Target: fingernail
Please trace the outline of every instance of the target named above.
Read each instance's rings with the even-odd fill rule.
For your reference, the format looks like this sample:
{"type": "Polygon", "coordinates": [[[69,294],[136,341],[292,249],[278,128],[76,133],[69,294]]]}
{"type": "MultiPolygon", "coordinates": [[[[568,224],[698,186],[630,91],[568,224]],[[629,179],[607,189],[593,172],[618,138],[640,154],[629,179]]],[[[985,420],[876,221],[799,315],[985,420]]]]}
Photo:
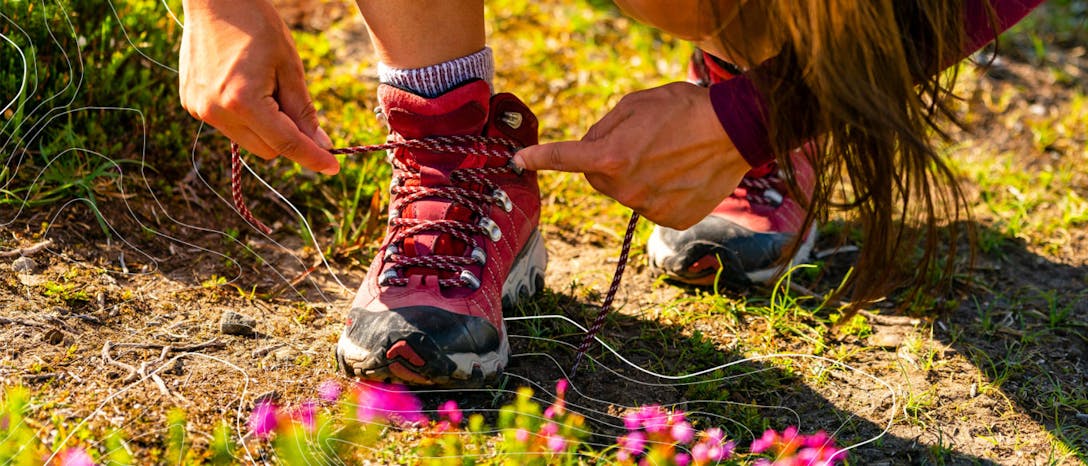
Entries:
{"type": "Polygon", "coordinates": [[[335,175],[340,171],[340,167],[338,162],[337,164],[326,168],[321,170],[320,173],[324,174],[325,175],[335,175]]]}
{"type": "Polygon", "coordinates": [[[333,144],[329,136],[323,129],[319,127],[315,133],[316,140],[314,141],[321,147],[327,150],[332,148],[333,144]]]}
{"type": "Polygon", "coordinates": [[[513,165],[520,171],[526,169],[526,165],[524,159],[524,158],[520,152],[514,154],[512,161],[513,165]]]}

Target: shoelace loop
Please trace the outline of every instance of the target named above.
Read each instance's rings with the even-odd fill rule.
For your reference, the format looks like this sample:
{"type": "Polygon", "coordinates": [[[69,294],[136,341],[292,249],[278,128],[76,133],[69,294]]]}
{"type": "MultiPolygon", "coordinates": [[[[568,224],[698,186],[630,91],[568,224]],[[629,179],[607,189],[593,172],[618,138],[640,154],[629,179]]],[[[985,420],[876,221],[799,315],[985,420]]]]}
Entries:
{"type": "MultiPolygon", "coordinates": [[[[480,205],[492,200],[510,211],[510,198],[485,176],[513,171],[521,172],[508,161],[520,147],[516,142],[507,139],[479,136],[440,136],[436,137],[395,141],[383,144],[355,146],[330,150],[332,154],[354,155],[404,148],[424,149],[428,151],[504,158],[509,162],[500,167],[485,167],[455,170],[449,175],[452,182],[481,183],[492,196],[455,186],[437,188],[409,187],[403,185],[404,180],[394,180],[389,189],[395,194],[407,195],[401,202],[401,206],[426,197],[442,197],[469,207],[474,213],[481,214],[484,210],[480,205]],[[500,150],[489,146],[504,146],[500,150]]],[[[461,271],[459,278],[438,280],[441,286],[479,286],[479,279],[466,271],[465,266],[486,260],[486,256],[481,258],[469,233],[484,233],[493,239],[498,228],[485,222],[475,225],[449,220],[426,220],[391,218],[392,223],[402,227],[387,244],[392,245],[378,252],[387,260],[402,267],[418,266],[455,272],[461,271]],[[407,237],[424,231],[435,231],[446,233],[474,246],[469,256],[432,255],[428,256],[405,256],[394,246],[407,237]]],[[[574,377],[581,362],[603,326],[619,288],[629,255],[630,247],[639,217],[636,212],[631,212],[616,268],[610,286],[597,315],[579,346],[569,376],[574,377]]],[[[246,205],[241,186],[242,166],[239,145],[231,142],[231,190],[236,209],[245,220],[266,234],[273,231],[253,215],[246,205]]],[[[383,279],[390,285],[407,284],[407,278],[389,276],[383,279]]],[[[395,159],[398,169],[412,176],[419,176],[395,159]]]]}

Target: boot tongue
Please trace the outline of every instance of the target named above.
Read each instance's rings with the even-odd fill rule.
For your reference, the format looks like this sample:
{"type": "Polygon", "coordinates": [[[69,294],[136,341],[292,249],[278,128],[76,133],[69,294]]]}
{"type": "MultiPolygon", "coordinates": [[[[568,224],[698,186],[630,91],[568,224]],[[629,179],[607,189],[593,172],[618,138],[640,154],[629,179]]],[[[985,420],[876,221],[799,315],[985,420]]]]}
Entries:
{"type": "MultiPolygon", "coordinates": [[[[483,80],[473,80],[434,98],[425,98],[389,85],[380,85],[378,97],[392,132],[404,139],[416,139],[437,136],[482,135],[487,120],[491,93],[490,86],[483,80]]],[[[486,157],[480,156],[433,152],[421,149],[400,149],[394,150],[394,157],[409,168],[419,168],[419,186],[438,187],[451,185],[449,177],[453,169],[484,165],[486,157]]],[[[404,240],[404,254],[409,256],[440,255],[464,255],[467,245],[447,234],[422,233],[404,240]]],[[[406,217],[430,220],[446,219],[467,222],[472,221],[472,212],[466,207],[452,204],[444,198],[427,198],[411,203],[403,213],[406,217]]],[[[426,268],[410,268],[408,274],[428,273],[426,268]]],[[[441,276],[453,275],[444,271],[441,276]]]]}
{"type": "MultiPolygon", "coordinates": [[[[435,136],[480,135],[487,121],[491,91],[488,84],[481,80],[473,80],[434,98],[426,98],[389,85],[380,85],[378,92],[378,97],[392,131],[405,139],[417,139],[435,136]]],[[[436,169],[446,174],[461,164],[465,157],[459,154],[437,153],[414,149],[397,151],[396,156],[405,164],[436,169]]]]}

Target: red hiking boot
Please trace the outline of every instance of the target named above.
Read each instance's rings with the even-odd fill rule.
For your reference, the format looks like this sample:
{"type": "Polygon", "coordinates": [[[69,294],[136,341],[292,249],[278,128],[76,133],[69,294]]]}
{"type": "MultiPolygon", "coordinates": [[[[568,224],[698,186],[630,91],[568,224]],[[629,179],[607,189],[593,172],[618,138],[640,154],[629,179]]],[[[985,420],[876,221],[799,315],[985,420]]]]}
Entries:
{"type": "MultiPolygon", "coordinates": [[[[540,196],[535,172],[513,173],[506,157],[487,155],[488,150],[505,150],[504,146],[465,139],[459,146],[471,149],[468,156],[448,150],[400,147],[391,151],[394,167],[387,236],[354,300],[336,350],[339,366],[350,376],[407,383],[412,385],[479,386],[494,380],[506,366],[510,351],[503,319],[503,309],[542,289],[547,257],[539,231],[540,196]]],[[[391,129],[390,141],[409,141],[438,136],[483,136],[510,139],[522,147],[537,144],[537,119],[519,99],[507,93],[493,96],[487,83],[476,79],[431,100],[385,84],[378,89],[379,103],[391,129]]]]}
{"type": "MultiPolygon", "coordinates": [[[[775,162],[751,169],[732,194],[721,202],[710,215],[689,229],[681,231],[656,225],[647,244],[651,268],[666,277],[694,285],[709,285],[719,282],[726,286],[745,287],[757,283],[765,283],[793,265],[807,261],[817,235],[815,225],[806,232],[800,232],[806,213],[803,204],[790,197],[790,191],[775,162]],[[783,260],[783,253],[799,234],[803,234],[801,247],[793,257],[783,260]]],[[[689,81],[705,86],[729,79],[740,71],[733,66],[701,51],[696,51],[689,65],[689,81]]],[[[811,194],[814,183],[814,172],[799,148],[791,154],[795,178],[802,193],[811,194]]]]}

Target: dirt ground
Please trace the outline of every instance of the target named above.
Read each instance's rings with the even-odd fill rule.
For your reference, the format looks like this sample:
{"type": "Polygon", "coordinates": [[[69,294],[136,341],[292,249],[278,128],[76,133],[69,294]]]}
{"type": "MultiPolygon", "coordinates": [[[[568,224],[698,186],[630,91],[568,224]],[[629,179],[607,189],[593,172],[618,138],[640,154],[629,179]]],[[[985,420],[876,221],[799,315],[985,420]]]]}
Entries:
{"type": "MultiPolygon", "coordinates": [[[[0,380],[5,386],[23,384],[36,390],[43,412],[97,429],[124,427],[137,450],[158,448],[170,407],[182,407],[189,413],[193,437],[206,440],[221,418],[242,426],[255,398],[272,395],[289,404],[312,396],[321,381],[340,377],[331,356],[342,318],[367,261],[323,257],[284,221],[269,238],[246,226],[226,202],[228,181],[212,147],[198,149],[192,173],[124,177],[124,196],[99,201],[115,235],[107,239],[83,203],[1,215],[0,242],[0,380]],[[224,335],[220,321],[229,311],[257,319],[249,335],[224,335]],[[163,176],[180,196],[155,196],[163,176]]],[[[1009,237],[994,251],[979,255],[971,277],[924,316],[905,316],[877,306],[869,316],[872,335],[831,336],[819,355],[827,358],[762,359],[750,351],[753,339],[765,338],[766,319],[748,319],[741,308],[737,321],[711,318],[700,291],[656,282],[639,251],[627,272],[618,306],[603,335],[633,364],[596,350],[599,362],[584,369],[574,381],[571,403],[608,432],[623,407],[647,403],[674,404],[722,424],[744,412],[775,425],[799,424],[803,430],[828,429],[847,445],[886,435],[851,451],[853,464],[1075,464],[1080,460],[1062,455],[1061,446],[1088,453],[1088,236],[1083,227],[1069,230],[1060,247],[1050,250],[1009,237]],[[756,358],[697,378],[673,381],[638,372],[637,364],[684,373],[744,358],[756,358]],[[1049,309],[1068,308],[1060,325],[1050,325],[1049,309]]],[[[546,292],[520,311],[524,315],[564,315],[582,324],[591,319],[611,276],[620,241],[614,230],[603,228],[580,235],[548,224],[544,230],[551,258],[546,292]]],[[[544,392],[568,368],[580,331],[556,319],[510,322],[514,355],[503,390],[529,383],[544,392]]],[[[979,86],[1016,86],[1008,112],[1039,107],[1059,113],[1078,85],[1083,93],[1088,64],[1083,47],[1062,57],[1082,74],[1071,86],[1054,82],[1051,75],[1011,56],[982,75],[979,86]]],[[[1028,170],[1043,170],[1049,157],[1088,157],[1080,147],[1035,150],[1025,129],[999,114],[979,120],[970,134],[957,134],[962,145],[1013,155],[1028,170]]],[[[428,401],[451,397],[482,412],[496,408],[505,391],[428,394],[428,401]]],[[[802,338],[778,337],[778,351],[813,354],[813,347],[802,338]]],[[[272,201],[256,212],[268,219],[286,213],[272,201]]],[[[994,219],[979,215],[974,226],[995,235],[994,219]]],[[[849,253],[831,256],[827,261],[844,269],[852,258],[849,253]]],[[[833,279],[801,283],[825,292],[833,279]]],[[[760,300],[767,290],[750,290],[743,295],[760,300]]],[[[965,106],[985,106],[968,95],[965,106]]],[[[1088,197],[1088,184],[1079,184],[1080,195],[1088,197]]]]}

